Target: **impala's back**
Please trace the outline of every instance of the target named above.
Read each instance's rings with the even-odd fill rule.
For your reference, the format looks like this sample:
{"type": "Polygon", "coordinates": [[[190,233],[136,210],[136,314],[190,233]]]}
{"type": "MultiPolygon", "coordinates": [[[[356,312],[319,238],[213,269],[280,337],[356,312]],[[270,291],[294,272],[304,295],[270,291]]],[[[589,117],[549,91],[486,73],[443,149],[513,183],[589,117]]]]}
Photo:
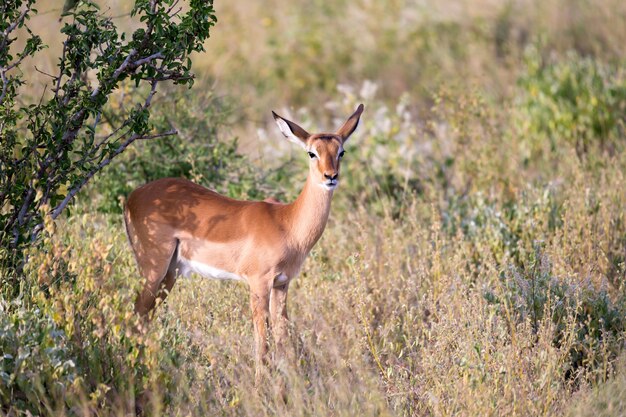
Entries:
{"type": "Polygon", "coordinates": [[[129,197],[124,211],[128,235],[142,273],[148,279],[162,277],[170,269],[177,269],[179,275],[189,275],[192,271],[211,278],[222,279],[245,279],[249,272],[255,269],[260,258],[263,262],[280,255],[280,248],[266,244],[268,240],[281,241],[281,232],[279,211],[283,205],[279,203],[240,201],[222,196],[206,188],[180,178],[168,178],[155,181],[138,188],[129,197]]]}

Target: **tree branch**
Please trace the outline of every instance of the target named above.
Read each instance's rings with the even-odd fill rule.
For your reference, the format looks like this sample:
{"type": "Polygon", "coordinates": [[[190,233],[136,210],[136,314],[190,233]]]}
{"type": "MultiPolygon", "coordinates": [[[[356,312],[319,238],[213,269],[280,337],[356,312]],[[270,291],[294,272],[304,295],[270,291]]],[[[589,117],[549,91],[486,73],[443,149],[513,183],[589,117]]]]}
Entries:
{"type": "MultiPolygon", "coordinates": [[[[39,73],[47,76],[52,78],[56,80],[56,77],[54,75],[47,73],[46,72],[41,70],[35,66],[34,65],[34,69],[39,73]]],[[[47,88],[47,85],[46,86],[47,88]]]]}
{"type": "Polygon", "coordinates": [[[24,54],[20,54],[17,60],[12,63],[6,67],[1,69],[5,73],[11,70],[21,64],[21,62],[29,55],[24,54]]]}
{"type": "MultiPolygon", "coordinates": [[[[0,51],[4,53],[8,54],[9,43],[9,34],[13,31],[21,24],[22,24],[27,15],[31,10],[32,4],[28,4],[24,10],[20,14],[15,21],[8,26],[2,33],[2,38],[0,42],[0,51]]],[[[11,79],[7,78],[6,73],[17,66],[26,58],[27,54],[21,54],[17,60],[7,66],[0,69],[0,78],[3,84],[1,93],[0,94],[0,105],[4,102],[9,84],[11,79]]]]}
{"type": "Polygon", "coordinates": [[[178,133],[176,129],[172,129],[172,130],[158,134],[148,135],[142,135],[134,134],[125,141],[108,157],[99,163],[96,167],[92,168],[82,180],[71,188],[68,193],[59,205],[58,205],[52,210],[51,215],[52,219],[56,219],[71,200],[92,177],[106,166],[111,163],[114,158],[125,150],[132,143],[137,140],[145,140],[174,135],[178,133]]]}
{"type": "MultiPolygon", "coordinates": [[[[131,59],[132,59],[137,52],[136,49],[132,49],[120,67],[117,68],[114,72],[112,76],[112,80],[116,80],[129,64],[131,59]]],[[[98,94],[100,85],[99,87],[94,90],[91,95],[91,97],[93,97],[98,94]]]]}
{"type": "Polygon", "coordinates": [[[0,50],[6,47],[7,47],[7,43],[8,35],[14,30],[18,27],[18,25],[22,23],[25,18],[27,14],[31,9],[31,5],[30,4],[25,8],[27,9],[23,10],[19,17],[3,32],[3,38],[1,43],[0,44],[0,50]]]}
{"type": "Polygon", "coordinates": [[[134,68],[138,67],[151,61],[155,59],[160,59],[164,58],[164,55],[160,51],[156,53],[142,59],[138,60],[134,62],[133,63],[131,67],[134,68]]]}
{"type": "Polygon", "coordinates": [[[65,68],[65,60],[67,52],[67,44],[69,40],[69,38],[63,42],[63,48],[60,60],[59,69],[59,75],[57,79],[56,80],[56,86],[53,91],[55,92],[55,98],[57,98],[60,90],[60,86],[61,80],[63,76],[65,68]]]}
{"type": "MultiPolygon", "coordinates": [[[[118,127],[112,132],[108,135],[99,141],[94,147],[92,151],[85,155],[85,158],[81,159],[80,163],[88,162],[92,162],[98,158],[97,155],[98,150],[104,145],[108,143],[109,139],[121,130],[129,125],[132,119],[127,119],[118,127]]],[[[159,81],[153,81],[151,84],[151,89],[141,108],[143,110],[147,109],[151,104],[152,99],[156,92],[156,88],[159,81]]],[[[101,112],[97,115],[100,116],[101,112]]],[[[95,131],[95,124],[94,129],[95,131]]]]}
{"type": "Polygon", "coordinates": [[[9,81],[6,76],[5,71],[0,69],[0,77],[3,83],[2,92],[0,95],[0,104],[2,104],[6,95],[7,90],[9,81]]]}

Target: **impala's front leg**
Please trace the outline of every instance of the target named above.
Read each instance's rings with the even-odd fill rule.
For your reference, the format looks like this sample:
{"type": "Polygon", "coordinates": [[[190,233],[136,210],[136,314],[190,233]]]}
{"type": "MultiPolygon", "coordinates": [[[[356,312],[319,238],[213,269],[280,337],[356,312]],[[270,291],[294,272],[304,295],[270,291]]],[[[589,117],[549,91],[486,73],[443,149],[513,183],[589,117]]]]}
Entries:
{"type": "Polygon", "coordinates": [[[258,388],[261,382],[262,369],[265,364],[268,350],[267,335],[269,312],[269,303],[270,293],[268,289],[258,288],[251,288],[251,307],[253,319],[255,338],[255,360],[256,364],[255,377],[255,384],[258,388]]]}
{"type": "Polygon", "coordinates": [[[270,307],[272,331],[276,348],[276,355],[277,359],[284,359],[287,352],[286,347],[288,336],[287,296],[289,283],[286,283],[280,286],[272,288],[270,300],[270,307]]]}

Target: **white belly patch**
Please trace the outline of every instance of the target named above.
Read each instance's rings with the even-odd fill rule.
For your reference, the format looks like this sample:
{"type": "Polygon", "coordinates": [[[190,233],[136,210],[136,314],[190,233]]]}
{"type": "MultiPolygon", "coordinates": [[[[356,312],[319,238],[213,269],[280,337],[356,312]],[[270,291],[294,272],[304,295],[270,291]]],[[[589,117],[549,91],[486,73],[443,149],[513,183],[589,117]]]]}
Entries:
{"type": "Polygon", "coordinates": [[[280,273],[274,278],[273,285],[275,287],[279,287],[283,285],[289,281],[289,277],[284,273],[280,273]]]}
{"type": "Polygon", "coordinates": [[[196,273],[206,278],[222,280],[237,280],[244,281],[244,278],[234,273],[230,272],[196,261],[187,259],[179,256],[177,260],[177,266],[178,274],[185,277],[189,277],[192,273],[196,273]]]}

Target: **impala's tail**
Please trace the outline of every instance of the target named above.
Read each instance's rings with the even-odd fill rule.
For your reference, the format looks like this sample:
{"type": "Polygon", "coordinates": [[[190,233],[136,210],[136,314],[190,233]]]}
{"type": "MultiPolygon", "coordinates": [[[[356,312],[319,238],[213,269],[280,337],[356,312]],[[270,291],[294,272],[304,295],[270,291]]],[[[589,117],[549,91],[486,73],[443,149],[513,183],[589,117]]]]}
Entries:
{"type": "Polygon", "coordinates": [[[133,229],[132,231],[132,224],[130,216],[130,212],[128,208],[128,204],[126,203],[123,210],[124,214],[124,220],[126,235],[133,252],[135,261],[137,262],[137,253],[135,247],[133,243],[133,237],[135,234],[133,229]]]}

